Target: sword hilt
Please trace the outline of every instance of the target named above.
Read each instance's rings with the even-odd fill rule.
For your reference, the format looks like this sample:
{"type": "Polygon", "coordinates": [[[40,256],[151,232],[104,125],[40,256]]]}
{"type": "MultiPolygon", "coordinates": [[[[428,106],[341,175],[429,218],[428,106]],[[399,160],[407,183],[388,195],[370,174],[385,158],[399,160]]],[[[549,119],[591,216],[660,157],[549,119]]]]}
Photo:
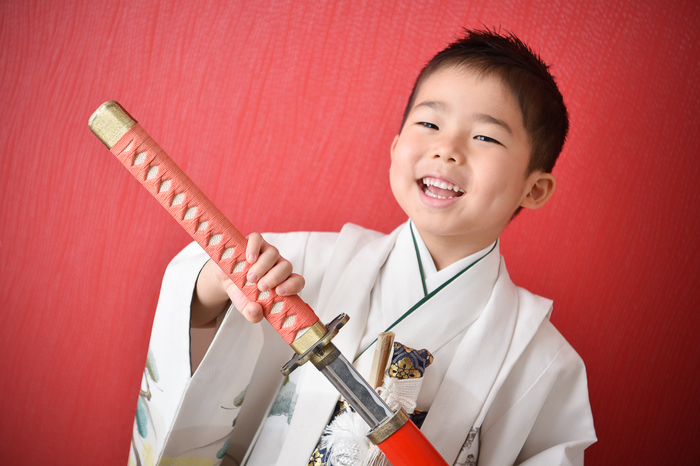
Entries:
{"type": "Polygon", "coordinates": [[[98,108],[89,119],[89,127],[127,169],[155,198],[192,237],[244,293],[249,300],[258,302],[262,307],[264,316],[287,343],[299,353],[305,352],[309,346],[325,334],[326,330],[310,307],[297,295],[281,297],[273,290],[259,291],[256,284],[248,281],[246,277],[251,265],[245,258],[247,240],[135,120],[117,102],[109,101],[98,108]]]}

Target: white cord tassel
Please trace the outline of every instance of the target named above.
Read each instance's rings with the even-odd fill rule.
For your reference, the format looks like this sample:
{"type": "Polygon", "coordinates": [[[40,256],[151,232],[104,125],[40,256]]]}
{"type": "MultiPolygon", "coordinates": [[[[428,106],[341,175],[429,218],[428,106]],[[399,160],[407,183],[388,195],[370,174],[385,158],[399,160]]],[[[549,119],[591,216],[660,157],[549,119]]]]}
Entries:
{"type": "Polygon", "coordinates": [[[423,382],[423,378],[403,379],[398,379],[391,377],[385,377],[382,386],[377,389],[378,393],[391,409],[393,412],[401,408],[409,415],[413,414],[416,407],[418,397],[423,382]]]}
{"type": "Polygon", "coordinates": [[[376,445],[371,445],[367,455],[367,458],[363,466],[391,466],[391,465],[381,451],[376,445]]]}
{"type": "Polygon", "coordinates": [[[350,411],[337,416],[333,422],[325,429],[325,433],[321,440],[321,447],[330,452],[328,466],[359,466],[363,465],[369,449],[371,445],[367,437],[370,430],[368,426],[357,413],[350,411]]]}

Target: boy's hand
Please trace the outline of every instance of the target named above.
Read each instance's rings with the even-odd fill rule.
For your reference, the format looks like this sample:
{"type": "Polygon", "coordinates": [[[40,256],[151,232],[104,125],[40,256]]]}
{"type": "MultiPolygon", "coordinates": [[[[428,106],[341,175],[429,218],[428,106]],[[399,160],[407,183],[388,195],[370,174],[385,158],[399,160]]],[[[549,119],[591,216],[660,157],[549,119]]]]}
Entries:
{"type": "MultiPolygon", "coordinates": [[[[223,300],[230,299],[247,320],[254,323],[260,322],[263,317],[261,304],[250,300],[212,260],[208,261],[198,279],[196,291],[192,307],[192,326],[205,326],[211,324],[221,310],[214,312],[206,310],[198,315],[198,307],[211,308],[210,303],[223,300]]],[[[265,241],[259,233],[253,233],[247,237],[246,262],[253,264],[248,272],[247,280],[257,284],[257,288],[261,291],[266,291],[272,289],[280,296],[290,296],[298,293],[303,289],[305,282],[302,276],[292,273],[292,264],[281,256],[276,248],[265,241]]]]}

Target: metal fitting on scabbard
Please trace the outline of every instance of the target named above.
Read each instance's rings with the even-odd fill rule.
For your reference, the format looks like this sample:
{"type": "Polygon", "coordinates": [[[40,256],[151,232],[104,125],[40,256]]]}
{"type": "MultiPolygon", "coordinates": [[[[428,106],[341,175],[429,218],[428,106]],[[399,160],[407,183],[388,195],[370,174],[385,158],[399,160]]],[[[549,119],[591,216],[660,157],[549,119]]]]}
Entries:
{"type": "Polygon", "coordinates": [[[378,445],[383,442],[402,427],[409,421],[409,417],[403,409],[399,409],[394,415],[388,418],[371,430],[367,437],[374,445],[378,445]]]}
{"type": "Polygon", "coordinates": [[[335,346],[331,344],[331,340],[336,336],[340,328],[345,325],[350,318],[345,314],[341,314],[325,327],[319,321],[311,327],[299,338],[290,344],[297,354],[281,368],[282,374],[286,376],[292,372],[298,367],[310,360],[320,371],[337,358],[340,353],[335,346]]]}
{"type": "Polygon", "coordinates": [[[128,114],[124,108],[115,101],[109,101],[102,104],[90,117],[88,125],[91,130],[110,150],[129,129],[138,122],[128,114]]]}

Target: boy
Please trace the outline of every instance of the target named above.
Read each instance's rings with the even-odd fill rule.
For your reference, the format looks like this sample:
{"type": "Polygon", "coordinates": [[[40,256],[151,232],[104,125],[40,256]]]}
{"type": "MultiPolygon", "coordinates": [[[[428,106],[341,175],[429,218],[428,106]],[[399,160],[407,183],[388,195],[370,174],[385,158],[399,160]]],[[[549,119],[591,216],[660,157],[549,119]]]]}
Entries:
{"type": "MultiPolygon", "coordinates": [[[[583,362],[548,320],[552,302],[531,294],[511,283],[499,252],[498,236],[521,208],[538,209],[552,197],[556,182],[551,172],[568,132],[568,116],[562,97],[545,64],[514,36],[503,36],[487,31],[467,31],[465,36],[435,56],[418,77],[404,115],[402,126],[391,147],[390,188],[410,220],[387,236],[349,224],[339,233],[296,233],[249,237],[247,257],[254,265],[247,276],[262,291],[273,288],[282,295],[300,293],[325,323],[343,311],[352,317],[333,342],[367,379],[377,334],[389,328],[396,334],[396,352],[413,355],[402,360],[402,369],[420,353],[432,364],[418,372],[422,384],[413,398],[423,432],[449,464],[583,464],[583,450],[595,441],[583,362]]],[[[190,245],[173,260],[166,274],[149,350],[149,368],[158,363],[159,390],[142,390],[137,418],[133,454],[153,448],[175,464],[193,464],[208,456],[215,465],[231,444],[256,434],[245,460],[250,465],[276,464],[281,465],[325,464],[333,448],[319,441],[337,406],[338,394],[311,365],[304,365],[280,386],[277,368],[291,356],[288,346],[266,326],[248,326],[242,318],[258,323],[262,317],[258,303],[248,301],[195,245],[190,245]],[[189,325],[196,326],[219,325],[217,334],[195,375],[189,378],[189,325]],[[229,298],[242,313],[224,312],[229,298]]],[[[158,381],[146,370],[144,383],[158,381]]]]}

